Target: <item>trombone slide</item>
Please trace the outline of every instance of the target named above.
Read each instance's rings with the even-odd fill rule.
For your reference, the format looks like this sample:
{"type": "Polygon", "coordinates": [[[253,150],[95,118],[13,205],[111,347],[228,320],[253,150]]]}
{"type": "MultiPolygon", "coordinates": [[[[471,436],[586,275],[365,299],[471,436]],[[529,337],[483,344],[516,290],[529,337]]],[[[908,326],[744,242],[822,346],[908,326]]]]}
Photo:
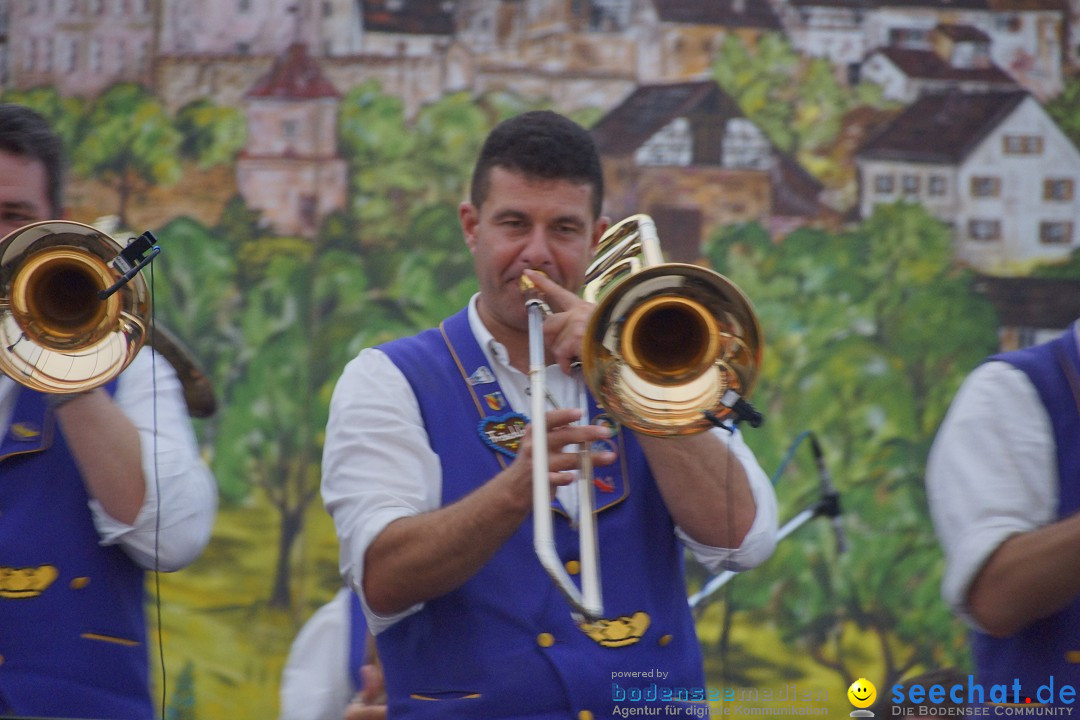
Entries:
{"type": "MultiPolygon", "coordinates": [[[[544,302],[533,294],[527,301],[529,344],[529,371],[533,451],[532,466],[534,549],[543,567],[562,592],[574,610],[590,622],[603,616],[592,487],[591,457],[587,446],[579,450],[582,461],[578,482],[580,559],[582,579],[582,589],[577,587],[565,569],[555,546],[551,506],[546,415],[546,402],[547,394],[544,374],[546,370],[542,325],[545,313],[544,302]]],[[[588,423],[587,404],[581,422],[588,423]]]]}

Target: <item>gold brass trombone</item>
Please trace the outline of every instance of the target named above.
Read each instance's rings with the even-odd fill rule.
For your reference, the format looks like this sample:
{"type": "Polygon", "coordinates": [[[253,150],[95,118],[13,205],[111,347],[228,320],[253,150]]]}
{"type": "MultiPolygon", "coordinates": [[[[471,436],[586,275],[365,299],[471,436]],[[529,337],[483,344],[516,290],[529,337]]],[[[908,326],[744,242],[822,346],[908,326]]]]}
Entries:
{"type": "MultiPolygon", "coordinates": [[[[580,373],[599,405],[624,426],[644,434],[663,437],[699,433],[733,416],[757,425],[762,419],[745,400],[755,384],[762,356],[762,331],[750,302],[738,287],[722,275],[695,265],[663,262],[654,220],[640,213],[615,224],[604,234],[586,276],[583,298],[596,304],[584,337],[580,373]]],[[[592,621],[603,616],[588,448],[581,449],[582,464],[578,484],[582,590],[578,590],[556,554],[552,528],[546,445],[544,350],[541,325],[546,308],[534,288],[525,292],[529,317],[531,408],[534,448],[534,545],[539,559],[577,613],[592,621]]],[[[588,423],[588,405],[584,402],[582,422],[588,423]]]]}
{"type": "Polygon", "coordinates": [[[0,372],[21,384],[41,392],[61,394],[87,391],[109,382],[127,367],[147,340],[174,366],[182,383],[189,411],[195,417],[207,417],[215,411],[214,390],[194,359],[172,334],[159,327],[149,328],[151,300],[145,280],[134,268],[126,268],[118,259],[125,248],[113,238],[91,226],[69,221],[51,220],[25,226],[0,240],[0,372]],[[122,277],[128,280],[116,287],[122,277]]]}

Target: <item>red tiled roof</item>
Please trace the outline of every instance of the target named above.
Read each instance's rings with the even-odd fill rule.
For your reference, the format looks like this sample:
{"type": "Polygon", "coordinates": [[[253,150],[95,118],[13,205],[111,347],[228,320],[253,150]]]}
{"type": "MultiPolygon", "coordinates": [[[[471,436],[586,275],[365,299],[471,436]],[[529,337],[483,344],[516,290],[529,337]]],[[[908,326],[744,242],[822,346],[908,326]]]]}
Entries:
{"type": "Polygon", "coordinates": [[[268,74],[259,79],[247,93],[247,97],[270,97],[296,99],[311,99],[327,97],[340,98],[340,93],[325,77],[319,65],[307,52],[306,46],[301,43],[294,43],[287,50],[285,54],[278,57],[268,74]]]}

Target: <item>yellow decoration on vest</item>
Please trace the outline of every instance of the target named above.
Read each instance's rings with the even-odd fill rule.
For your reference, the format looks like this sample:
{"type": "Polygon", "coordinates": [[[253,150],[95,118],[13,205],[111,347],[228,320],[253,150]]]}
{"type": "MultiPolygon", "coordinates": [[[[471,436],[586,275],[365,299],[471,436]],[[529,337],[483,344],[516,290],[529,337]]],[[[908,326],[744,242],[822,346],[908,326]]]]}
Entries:
{"type": "Polygon", "coordinates": [[[622,647],[638,643],[651,624],[651,618],[647,613],[640,611],[630,616],[623,616],[612,619],[601,619],[591,623],[580,623],[579,628],[602,647],[622,647]]]}
{"type": "Polygon", "coordinates": [[[19,599],[37,597],[55,581],[58,575],[58,569],[52,565],[43,565],[38,567],[19,568],[7,567],[0,567],[0,597],[19,599]]]}

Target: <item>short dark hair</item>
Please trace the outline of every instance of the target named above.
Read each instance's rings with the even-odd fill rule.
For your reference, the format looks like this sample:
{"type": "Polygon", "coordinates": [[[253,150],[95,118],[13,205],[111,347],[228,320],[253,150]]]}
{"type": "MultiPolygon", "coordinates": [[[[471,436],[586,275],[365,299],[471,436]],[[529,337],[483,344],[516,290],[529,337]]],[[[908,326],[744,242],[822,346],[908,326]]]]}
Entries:
{"type": "Polygon", "coordinates": [[[48,120],[38,112],[28,107],[12,103],[0,103],[0,149],[8,153],[40,161],[44,166],[46,174],[46,194],[51,206],[50,211],[58,216],[63,207],[63,184],[64,162],[63,141],[53,130],[48,120]]]}
{"type": "Polygon", "coordinates": [[[603,200],[604,184],[600,158],[591,134],[572,120],[552,111],[531,111],[505,120],[494,128],[485,141],[473,170],[470,199],[473,205],[480,207],[490,191],[490,170],[495,167],[521,173],[528,177],[552,180],[568,180],[588,184],[592,190],[592,208],[594,217],[600,217],[603,200]]]}

